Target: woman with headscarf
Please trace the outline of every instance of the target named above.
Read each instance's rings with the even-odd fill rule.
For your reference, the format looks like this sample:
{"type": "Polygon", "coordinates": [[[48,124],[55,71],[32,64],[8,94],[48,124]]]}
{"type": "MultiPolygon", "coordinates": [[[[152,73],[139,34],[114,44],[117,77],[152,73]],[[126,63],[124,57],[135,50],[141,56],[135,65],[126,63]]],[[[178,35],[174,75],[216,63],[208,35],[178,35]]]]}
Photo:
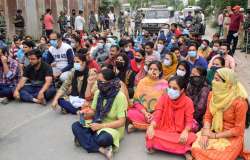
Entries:
{"type": "Polygon", "coordinates": [[[133,98],[134,92],[134,82],[136,74],[136,73],[132,71],[129,67],[129,60],[126,54],[121,54],[117,56],[116,60],[115,69],[117,77],[125,84],[128,90],[129,96],[131,98],[133,98]]]}
{"type": "Polygon", "coordinates": [[[98,76],[98,91],[96,91],[91,107],[93,111],[92,113],[84,113],[84,116],[92,116],[93,118],[92,123],[83,123],[77,122],[73,123],[72,128],[73,133],[75,137],[75,141],[76,145],[80,145],[82,147],[90,153],[99,152],[105,155],[108,160],[112,160],[113,151],[113,147],[116,151],[118,149],[120,140],[123,138],[125,129],[126,113],[127,106],[128,106],[126,97],[120,90],[120,80],[115,77],[115,73],[110,69],[104,69],[98,76]]]}
{"type": "Polygon", "coordinates": [[[164,92],[168,85],[167,81],[162,78],[163,74],[162,73],[162,65],[161,63],[157,61],[153,61],[147,66],[149,67],[148,72],[146,77],[141,80],[137,86],[136,90],[135,90],[133,106],[128,109],[128,116],[127,116],[130,123],[128,127],[128,132],[132,132],[136,129],[146,130],[152,119],[152,115],[154,111],[154,107],[158,99],[164,92]]]}
{"type": "Polygon", "coordinates": [[[76,114],[78,110],[80,110],[83,105],[85,101],[85,91],[86,91],[89,68],[87,66],[87,60],[84,54],[79,53],[75,55],[74,62],[74,66],[69,75],[60,88],[57,92],[52,103],[52,108],[56,108],[58,104],[61,107],[62,113],[67,113],[76,114]]]}
{"type": "Polygon", "coordinates": [[[163,65],[163,77],[165,80],[169,80],[171,77],[175,75],[176,71],[176,70],[178,63],[176,56],[174,53],[170,52],[170,53],[165,55],[162,63],[163,65]]]}
{"type": "Polygon", "coordinates": [[[151,123],[147,130],[146,139],[146,146],[149,153],[153,153],[154,149],[176,154],[185,155],[186,160],[192,160],[192,157],[190,153],[192,143],[196,140],[196,135],[192,132],[192,128],[194,108],[192,100],[185,94],[186,85],[184,77],[176,76],[169,79],[169,87],[167,88],[167,92],[162,95],[157,102],[151,123]]]}
{"type": "Polygon", "coordinates": [[[206,77],[207,73],[206,69],[201,67],[194,67],[191,72],[191,74],[190,78],[186,92],[187,96],[191,98],[194,104],[194,120],[192,130],[195,132],[199,131],[202,128],[203,124],[203,115],[205,114],[207,106],[207,98],[210,91],[210,87],[208,85],[206,81],[206,77]]]}
{"type": "Polygon", "coordinates": [[[208,98],[208,105],[207,110],[204,117],[204,125],[201,132],[197,133],[198,138],[192,147],[192,154],[195,160],[235,160],[239,156],[243,156],[246,160],[250,159],[250,154],[244,153],[244,138],[246,119],[246,114],[248,109],[248,105],[247,100],[248,95],[245,89],[242,85],[237,79],[235,74],[233,70],[226,68],[222,68],[217,70],[214,79],[212,83],[212,91],[208,98]]]}
{"type": "Polygon", "coordinates": [[[225,59],[222,57],[217,57],[213,60],[211,68],[208,70],[207,75],[207,79],[206,77],[208,85],[212,86],[210,85],[212,85],[212,81],[214,78],[214,76],[217,70],[221,68],[225,67],[225,59]]]}
{"type": "Polygon", "coordinates": [[[184,77],[186,83],[190,82],[189,81],[190,73],[190,67],[187,61],[183,61],[179,62],[177,67],[176,74],[178,76],[184,77]]]}

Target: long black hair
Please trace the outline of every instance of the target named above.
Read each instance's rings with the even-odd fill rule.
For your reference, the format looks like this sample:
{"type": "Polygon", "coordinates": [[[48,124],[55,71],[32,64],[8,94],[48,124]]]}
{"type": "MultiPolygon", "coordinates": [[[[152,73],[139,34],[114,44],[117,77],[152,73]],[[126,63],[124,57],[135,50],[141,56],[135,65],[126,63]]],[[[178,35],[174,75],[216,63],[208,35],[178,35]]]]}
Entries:
{"type": "Polygon", "coordinates": [[[148,68],[149,69],[151,65],[155,64],[159,70],[160,71],[159,78],[162,78],[163,74],[162,62],[161,64],[161,62],[156,60],[157,61],[151,61],[153,62],[149,63],[148,68]]]}
{"type": "Polygon", "coordinates": [[[181,64],[186,70],[186,73],[184,77],[184,78],[187,83],[189,80],[189,79],[191,72],[190,67],[187,61],[183,61],[179,62],[179,63],[177,67],[177,70],[181,64]]]}
{"type": "Polygon", "coordinates": [[[171,77],[168,82],[169,83],[172,81],[176,81],[177,85],[179,86],[182,91],[182,89],[186,90],[187,86],[187,84],[184,77],[180,76],[176,76],[178,75],[171,77]]]}

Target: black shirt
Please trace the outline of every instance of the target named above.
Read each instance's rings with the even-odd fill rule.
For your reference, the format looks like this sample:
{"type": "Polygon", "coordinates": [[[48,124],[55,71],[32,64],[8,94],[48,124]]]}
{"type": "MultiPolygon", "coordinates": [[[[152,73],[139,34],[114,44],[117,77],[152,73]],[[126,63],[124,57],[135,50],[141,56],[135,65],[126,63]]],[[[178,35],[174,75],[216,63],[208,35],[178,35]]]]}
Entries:
{"type": "Polygon", "coordinates": [[[16,23],[15,22],[15,27],[22,27],[23,29],[24,25],[24,18],[20,15],[16,15],[15,20],[16,21],[20,21],[16,23]]]}
{"type": "Polygon", "coordinates": [[[33,85],[41,85],[45,83],[45,77],[50,76],[52,77],[53,76],[53,72],[51,66],[50,66],[46,63],[45,62],[41,62],[41,64],[39,70],[35,70],[35,69],[31,64],[29,65],[25,68],[23,76],[27,78],[28,78],[28,79],[27,83],[31,83],[33,85]]]}

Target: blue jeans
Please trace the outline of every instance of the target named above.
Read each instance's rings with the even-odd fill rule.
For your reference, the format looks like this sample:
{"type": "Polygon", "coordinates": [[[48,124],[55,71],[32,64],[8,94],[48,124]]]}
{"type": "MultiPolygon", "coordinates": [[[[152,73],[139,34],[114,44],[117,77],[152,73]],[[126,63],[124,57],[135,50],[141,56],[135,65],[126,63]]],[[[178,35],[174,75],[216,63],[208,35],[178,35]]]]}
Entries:
{"type": "MultiPolygon", "coordinates": [[[[25,102],[33,102],[33,98],[37,98],[38,95],[40,90],[42,89],[42,86],[35,86],[29,85],[25,85],[20,91],[20,99],[25,102]]],[[[56,92],[56,90],[54,86],[50,86],[48,90],[44,93],[44,98],[45,96],[46,101],[48,101],[53,98],[56,92]]]]}
{"type": "Polygon", "coordinates": [[[104,147],[111,146],[113,143],[113,136],[108,133],[104,131],[102,131],[99,135],[95,132],[88,128],[83,127],[79,122],[76,122],[72,124],[72,130],[75,137],[79,142],[80,145],[90,153],[93,152],[98,152],[100,147],[104,147]]]}
{"type": "Polygon", "coordinates": [[[15,87],[14,85],[2,84],[0,84],[0,98],[5,97],[9,98],[13,98],[13,94],[15,87]]]}
{"type": "Polygon", "coordinates": [[[58,104],[64,109],[68,112],[72,114],[76,114],[79,109],[74,107],[69,101],[67,101],[63,98],[59,98],[58,100],[58,104]]]}

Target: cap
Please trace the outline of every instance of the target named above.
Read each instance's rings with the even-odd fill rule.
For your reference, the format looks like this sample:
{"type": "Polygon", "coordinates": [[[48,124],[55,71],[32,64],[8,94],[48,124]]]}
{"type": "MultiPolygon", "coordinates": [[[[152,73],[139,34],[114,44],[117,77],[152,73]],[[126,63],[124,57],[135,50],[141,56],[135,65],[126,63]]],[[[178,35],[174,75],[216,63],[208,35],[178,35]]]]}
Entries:
{"type": "Polygon", "coordinates": [[[238,5],[237,5],[233,7],[233,11],[234,10],[240,11],[241,7],[238,5]]]}

